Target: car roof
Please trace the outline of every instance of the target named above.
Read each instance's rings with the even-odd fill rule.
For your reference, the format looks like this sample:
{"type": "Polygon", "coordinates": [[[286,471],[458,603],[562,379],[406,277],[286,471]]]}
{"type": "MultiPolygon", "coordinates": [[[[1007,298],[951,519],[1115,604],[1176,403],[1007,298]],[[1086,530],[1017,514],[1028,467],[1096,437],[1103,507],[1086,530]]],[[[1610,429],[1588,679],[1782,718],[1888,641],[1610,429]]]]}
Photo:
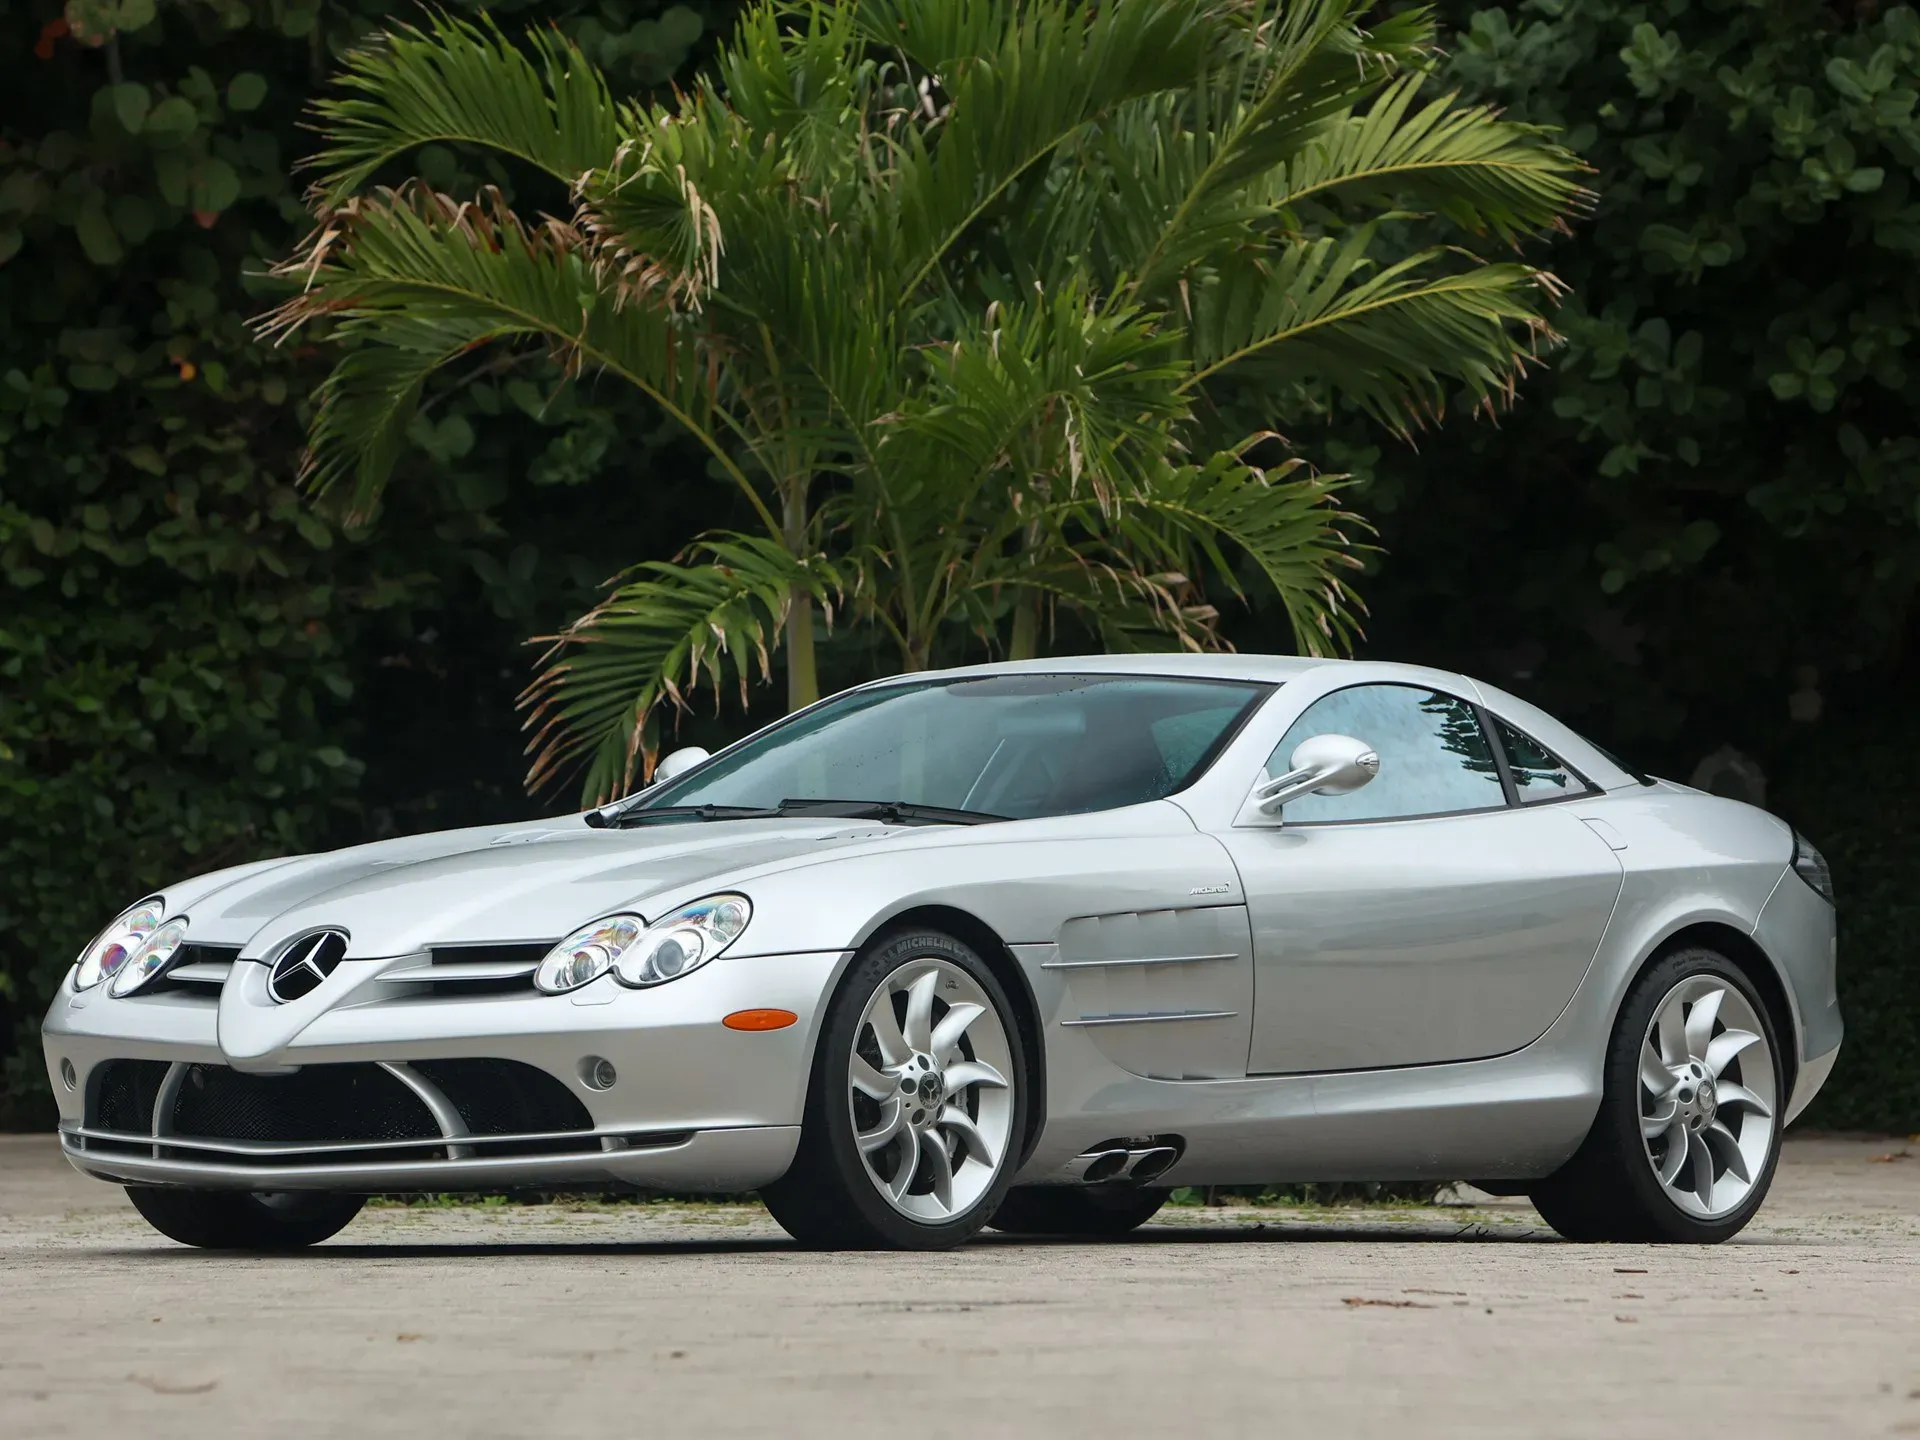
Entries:
{"type": "Polygon", "coordinates": [[[1129,655],[1052,655],[1040,660],[990,660],[984,664],[963,664],[947,670],[923,670],[912,676],[889,676],[889,680],[927,680],[957,676],[1005,676],[1009,674],[1120,674],[1124,676],[1181,676],[1211,680],[1257,680],[1266,684],[1282,684],[1323,666],[1348,666],[1384,680],[1397,674],[1409,680],[1445,680],[1453,685],[1467,684],[1464,676],[1415,664],[1395,664],[1386,660],[1329,660],[1309,655],[1241,655],[1232,651],[1199,655],[1187,651],[1151,651],[1129,655]]]}

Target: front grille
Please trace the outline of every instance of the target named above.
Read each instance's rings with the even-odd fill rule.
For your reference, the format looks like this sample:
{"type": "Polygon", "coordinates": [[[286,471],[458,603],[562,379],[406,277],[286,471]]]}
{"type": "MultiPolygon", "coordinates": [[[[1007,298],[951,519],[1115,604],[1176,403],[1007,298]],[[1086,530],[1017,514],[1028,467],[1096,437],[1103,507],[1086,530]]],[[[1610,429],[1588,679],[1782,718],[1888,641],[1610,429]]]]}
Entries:
{"type": "Polygon", "coordinates": [[[250,1075],[216,1064],[111,1059],[95,1068],[88,1085],[87,1120],[70,1143],[88,1153],[149,1155],[256,1166],[427,1163],[511,1156],[555,1156],[682,1143],[685,1132],[598,1133],[587,1108],[564,1081],[530,1064],[499,1058],[454,1058],[411,1062],[407,1081],[377,1063],[310,1064],[288,1075],[250,1075]],[[458,1115],[466,1133],[446,1136],[416,1086],[438,1092],[458,1115]],[[154,1112],[163,1091],[172,1093],[171,1113],[155,1136],[154,1112]]]}
{"type": "Polygon", "coordinates": [[[322,1142],[388,1141],[439,1138],[440,1130],[426,1106],[401,1080],[373,1063],[310,1065],[289,1076],[251,1076],[219,1065],[189,1065],[174,1113],[174,1131],[180,1135],[247,1141],[322,1142]]]}
{"type": "Polygon", "coordinates": [[[89,1082],[88,1124],[97,1128],[145,1135],[151,1133],[153,1108],[169,1066],[166,1062],[146,1060],[110,1060],[95,1068],[89,1082]]]}
{"type": "Polygon", "coordinates": [[[448,1096],[472,1135],[500,1135],[589,1130],[594,1126],[590,1113],[559,1079],[533,1066],[506,1059],[451,1059],[414,1062],[412,1069],[448,1096]]]}
{"type": "Polygon", "coordinates": [[[408,973],[407,982],[420,994],[441,997],[458,997],[531,992],[533,971],[553,947],[554,942],[435,947],[429,951],[429,968],[408,973]]]}
{"type": "Polygon", "coordinates": [[[217,1002],[221,990],[240,953],[240,946],[187,943],[179,948],[165,972],[142,989],[141,994],[173,993],[189,995],[217,1002]]]}

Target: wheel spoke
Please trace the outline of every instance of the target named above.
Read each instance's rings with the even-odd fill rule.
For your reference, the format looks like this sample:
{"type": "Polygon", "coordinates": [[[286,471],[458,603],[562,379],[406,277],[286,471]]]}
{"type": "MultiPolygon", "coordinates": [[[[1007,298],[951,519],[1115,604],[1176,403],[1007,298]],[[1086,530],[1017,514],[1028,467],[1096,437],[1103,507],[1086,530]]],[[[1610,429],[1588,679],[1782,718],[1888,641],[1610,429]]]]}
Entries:
{"type": "Polygon", "coordinates": [[[1736,1104],[1746,1106],[1762,1118],[1772,1118],[1772,1108],[1751,1090],[1734,1082],[1717,1082],[1716,1089],[1718,1103],[1721,1108],[1736,1104]]]}
{"type": "Polygon", "coordinates": [[[974,1084],[981,1084],[997,1088],[1007,1088],[1008,1083],[997,1069],[978,1061],[963,1061],[945,1068],[944,1076],[949,1094],[954,1094],[974,1084]]]}
{"type": "Polygon", "coordinates": [[[890,1067],[903,1065],[911,1058],[912,1050],[903,1035],[893,1009],[891,993],[883,989],[871,1006],[868,1018],[885,1064],[890,1067]]]}
{"type": "Polygon", "coordinates": [[[964,1002],[951,1005],[931,1034],[929,1052],[937,1058],[943,1057],[954,1048],[973,1021],[986,1012],[985,1007],[977,1004],[964,1002]]]}
{"type": "Polygon", "coordinates": [[[1760,1040],[1758,1033],[1741,1030],[1728,1029],[1712,1040],[1702,1062],[1711,1075],[1717,1080],[1727,1065],[1743,1051],[1760,1040]]]}
{"type": "Polygon", "coordinates": [[[884,1102],[895,1098],[898,1093],[898,1083],[895,1078],[882,1072],[857,1053],[853,1057],[850,1069],[850,1082],[854,1087],[874,1100],[884,1102]]]}
{"type": "Polygon", "coordinates": [[[1751,1183],[1751,1178],[1744,1154],[1736,1137],[1717,1118],[1704,1132],[1707,1148],[1717,1155],[1727,1170],[1744,1182],[1751,1183]]]}
{"type": "Polygon", "coordinates": [[[897,1203],[905,1199],[912,1185],[918,1169],[920,1152],[919,1137],[910,1129],[903,1129],[899,1137],[901,1152],[899,1164],[893,1179],[886,1187],[888,1194],[897,1203]]]}
{"type": "Polygon", "coordinates": [[[1660,1111],[1652,1115],[1643,1115],[1641,1122],[1642,1134],[1645,1139],[1657,1138],[1672,1126],[1678,1113],[1678,1107],[1670,1101],[1660,1111]]]}
{"type": "Polygon", "coordinates": [[[1694,1002],[1683,1027],[1688,1058],[1705,1063],[1709,1043],[1713,1037],[1713,1029],[1725,996],[1725,990],[1716,990],[1694,1002]]]}
{"type": "Polygon", "coordinates": [[[1712,1155],[1708,1145],[1697,1138],[1690,1145],[1690,1158],[1692,1165],[1692,1189],[1703,1207],[1711,1210],[1714,1177],[1712,1155]]]}
{"type": "Polygon", "coordinates": [[[1688,1133],[1684,1124],[1671,1127],[1668,1137],[1668,1151],[1659,1171],[1661,1181],[1670,1187],[1674,1185],[1687,1159],[1690,1146],[1688,1133]]]}
{"type": "Polygon", "coordinates": [[[926,1052],[931,1050],[932,1034],[932,1004],[939,977],[938,971],[929,969],[914,980],[908,992],[907,1009],[903,1030],[906,1041],[915,1051],[926,1052]]]}
{"type": "Polygon", "coordinates": [[[1642,1048],[1640,1058],[1640,1077],[1643,1087],[1658,1097],[1663,1097],[1671,1093],[1677,1082],[1649,1040],[1642,1048]]]}
{"type": "Polygon", "coordinates": [[[953,1173],[945,1142],[936,1132],[922,1132],[920,1139],[920,1149],[927,1159],[932,1178],[933,1192],[935,1198],[944,1210],[951,1211],[953,1207],[953,1173]]]}
{"type": "Polygon", "coordinates": [[[885,1104],[882,1122],[872,1130],[856,1134],[856,1141],[859,1149],[865,1154],[871,1155],[876,1153],[894,1140],[901,1131],[905,1120],[905,1108],[902,1102],[896,1097],[885,1104]]]}
{"type": "Polygon", "coordinates": [[[956,1105],[949,1104],[942,1110],[938,1123],[959,1138],[967,1155],[985,1165],[992,1166],[997,1158],[990,1144],[969,1115],[956,1105]]]}
{"type": "Polygon", "coordinates": [[[1658,1014],[1657,1027],[1661,1060],[1670,1069],[1680,1067],[1688,1061],[1682,1004],[1675,995],[1669,999],[1658,1014]]]}

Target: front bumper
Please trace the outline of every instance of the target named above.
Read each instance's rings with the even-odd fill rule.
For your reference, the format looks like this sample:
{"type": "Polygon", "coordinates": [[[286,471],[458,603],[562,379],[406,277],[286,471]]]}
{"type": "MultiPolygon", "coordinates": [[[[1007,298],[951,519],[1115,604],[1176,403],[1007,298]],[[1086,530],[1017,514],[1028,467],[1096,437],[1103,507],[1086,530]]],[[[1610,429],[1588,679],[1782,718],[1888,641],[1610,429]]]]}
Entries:
{"type": "Polygon", "coordinates": [[[635,992],[606,977],[570,995],[506,994],[419,996],[419,986],[384,985],[378,973],[408,961],[349,961],[309,998],[311,1015],[253,1014],[262,1003],[261,965],[238,961],[216,997],[172,992],[121,998],[62,990],[43,1025],[43,1048],[59,1106],[62,1147],[76,1168],[111,1182],[220,1188],[368,1191],[631,1187],[720,1192],[754,1189],[784,1174],[795,1149],[821,1010],[846,956],[830,953],[723,958],[667,986],[635,992]],[[435,1085],[433,1071],[484,1064],[534,1068],[569,1122],[513,1125],[481,1122],[462,1093],[435,1085]],[[413,1093],[419,1127],[387,1133],[385,1120],[346,1108],[335,1133],[304,1104],[300,1127],[274,1128],[288,1108],[271,1098],[288,1077],[305,1073],[307,1101],[332,1076],[368,1077],[413,1093]],[[205,1122],[216,1106],[181,1102],[182,1087],[212,1079],[251,1104],[235,1121],[205,1122]],[[734,1010],[789,1009],[798,1022],[776,1031],[741,1032],[720,1024],[734,1010]],[[104,1100],[103,1089],[141,1061],[148,1080],[136,1099],[104,1100]],[[258,1042],[262,1020],[304,1022],[264,1052],[258,1042]],[[617,1079],[596,1089],[595,1061],[610,1061],[617,1079]]]}

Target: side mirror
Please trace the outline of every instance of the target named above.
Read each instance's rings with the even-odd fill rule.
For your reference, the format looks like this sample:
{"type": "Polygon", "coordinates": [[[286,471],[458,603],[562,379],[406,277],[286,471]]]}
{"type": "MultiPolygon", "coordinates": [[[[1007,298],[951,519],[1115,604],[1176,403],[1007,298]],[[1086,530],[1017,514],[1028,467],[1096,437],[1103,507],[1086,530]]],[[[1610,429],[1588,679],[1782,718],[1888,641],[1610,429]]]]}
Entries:
{"type": "Polygon", "coordinates": [[[657,785],[681,775],[710,758],[710,751],[698,746],[690,746],[676,749],[665,756],[657,763],[653,772],[651,784],[657,785]]]}
{"type": "Polygon", "coordinates": [[[1309,794],[1340,795],[1357,790],[1377,776],[1380,764],[1378,755],[1367,742],[1348,736],[1327,733],[1304,740],[1292,753],[1289,770],[1281,776],[1263,779],[1255,786],[1252,798],[1261,814],[1277,817],[1285,804],[1309,794]]]}

